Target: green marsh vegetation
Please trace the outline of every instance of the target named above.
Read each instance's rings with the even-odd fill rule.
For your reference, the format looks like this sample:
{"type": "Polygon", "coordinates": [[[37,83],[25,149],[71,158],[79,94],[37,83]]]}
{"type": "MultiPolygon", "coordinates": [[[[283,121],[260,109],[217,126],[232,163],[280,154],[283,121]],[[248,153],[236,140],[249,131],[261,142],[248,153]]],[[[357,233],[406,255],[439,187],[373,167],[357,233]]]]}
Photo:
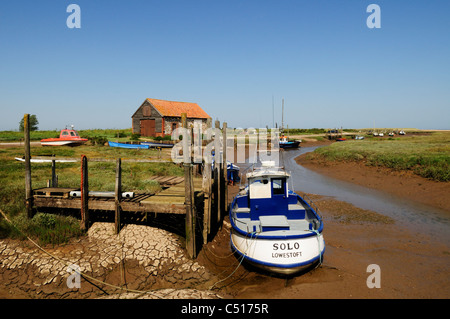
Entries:
{"type": "MultiPolygon", "coordinates": [[[[89,188],[93,191],[115,191],[115,174],[116,164],[115,159],[122,158],[122,191],[147,192],[156,192],[161,189],[159,183],[149,179],[154,175],[160,175],[183,176],[184,172],[181,167],[171,162],[163,163],[127,162],[126,159],[157,159],[161,155],[158,150],[151,149],[147,150],[113,148],[101,145],[85,145],[77,147],[51,147],[31,146],[31,158],[38,156],[55,156],[61,158],[73,158],[79,160],[74,163],[56,163],[56,171],[59,187],[80,187],[81,179],[81,166],[80,159],[82,155],[86,155],[88,159],[108,159],[112,161],[104,162],[89,161],[89,188]]],[[[75,218],[38,212],[33,219],[27,219],[25,211],[25,178],[24,163],[13,159],[24,155],[24,147],[9,147],[0,149],[0,208],[19,229],[32,238],[37,239],[42,244],[57,244],[67,242],[69,238],[82,235],[80,231],[79,221],[75,218]]],[[[47,180],[51,179],[51,163],[31,163],[32,173],[32,187],[35,189],[47,186],[47,180]]],[[[25,238],[0,215],[0,238],[25,238]]],[[[117,136],[117,130],[92,130],[91,136],[106,136],[110,140],[117,136]]],[[[0,141],[18,141],[17,135],[23,137],[23,133],[17,132],[16,139],[10,138],[11,132],[0,132],[0,141]]],[[[52,137],[40,131],[31,132],[35,140],[52,137]]],[[[170,158],[170,150],[162,150],[162,158],[170,158]]],[[[80,134],[81,136],[89,138],[87,134],[80,134]]]]}
{"type": "Polygon", "coordinates": [[[337,161],[348,161],[363,162],[369,166],[378,166],[387,167],[396,170],[411,170],[417,175],[437,181],[446,182],[450,181],[450,132],[432,132],[432,133],[408,135],[404,136],[376,138],[367,138],[363,140],[348,140],[344,142],[333,143],[332,145],[316,149],[314,153],[328,160],[337,161]]]}

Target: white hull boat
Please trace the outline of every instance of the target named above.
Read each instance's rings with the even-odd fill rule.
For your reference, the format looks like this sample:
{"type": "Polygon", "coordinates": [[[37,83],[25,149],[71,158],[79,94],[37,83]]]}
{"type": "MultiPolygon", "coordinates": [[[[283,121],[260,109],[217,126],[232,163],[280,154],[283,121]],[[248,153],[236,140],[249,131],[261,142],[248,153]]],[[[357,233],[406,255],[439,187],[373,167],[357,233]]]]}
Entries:
{"type": "Polygon", "coordinates": [[[247,262],[257,267],[277,274],[290,275],[305,270],[321,263],[325,249],[325,242],[322,234],[323,228],[322,219],[315,208],[302,197],[288,189],[289,174],[282,170],[274,167],[270,164],[264,163],[262,169],[247,174],[248,186],[235,197],[230,207],[230,221],[232,226],[231,235],[231,247],[237,254],[247,262]]]}

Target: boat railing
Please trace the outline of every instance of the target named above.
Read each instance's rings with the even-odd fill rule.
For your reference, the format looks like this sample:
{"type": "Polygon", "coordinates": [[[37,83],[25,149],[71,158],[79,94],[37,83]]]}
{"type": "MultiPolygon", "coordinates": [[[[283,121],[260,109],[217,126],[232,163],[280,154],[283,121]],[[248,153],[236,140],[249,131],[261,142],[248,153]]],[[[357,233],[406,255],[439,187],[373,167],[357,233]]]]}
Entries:
{"type": "Polygon", "coordinates": [[[306,193],[303,193],[303,198],[312,209],[316,212],[318,216],[322,219],[322,214],[321,216],[320,211],[316,204],[313,201],[306,193]]]}

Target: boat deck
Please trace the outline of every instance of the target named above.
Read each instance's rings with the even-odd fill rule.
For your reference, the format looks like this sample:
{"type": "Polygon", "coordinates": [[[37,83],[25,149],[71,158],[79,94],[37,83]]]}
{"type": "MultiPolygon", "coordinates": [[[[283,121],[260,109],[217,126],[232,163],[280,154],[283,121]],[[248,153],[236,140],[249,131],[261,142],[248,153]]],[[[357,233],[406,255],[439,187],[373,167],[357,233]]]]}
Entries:
{"type": "Polygon", "coordinates": [[[312,232],[314,228],[314,222],[309,218],[307,212],[306,214],[307,209],[299,200],[296,204],[288,204],[288,212],[303,212],[303,214],[298,214],[299,218],[288,218],[289,213],[285,215],[283,214],[265,215],[259,216],[256,220],[250,218],[250,208],[246,207],[239,207],[235,204],[234,211],[235,215],[234,222],[237,227],[241,230],[248,233],[266,233],[270,232],[270,235],[276,236],[285,235],[288,231],[290,235],[299,235],[312,232]]]}

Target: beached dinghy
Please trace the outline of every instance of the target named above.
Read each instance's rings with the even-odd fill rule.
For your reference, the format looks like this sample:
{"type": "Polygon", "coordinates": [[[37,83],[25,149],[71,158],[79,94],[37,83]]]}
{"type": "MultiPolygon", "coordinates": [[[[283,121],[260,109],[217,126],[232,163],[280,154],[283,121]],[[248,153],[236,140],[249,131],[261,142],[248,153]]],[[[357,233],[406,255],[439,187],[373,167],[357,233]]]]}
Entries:
{"type": "Polygon", "coordinates": [[[289,174],[280,168],[274,167],[274,162],[263,162],[261,168],[246,174],[248,186],[235,197],[230,207],[231,237],[231,248],[248,262],[256,266],[274,273],[290,275],[322,262],[325,246],[322,233],[323,227],[322,219],[317,212],[305,199],[288,189],[289,174]]]}
{"type": "Polygon", "coordinates": [[[170,148],[174,147],[174,144],[165,143],[153,142],[141,142],[141,145],[148,145],[149,147],[158,148],[170,148]]]}
{"type": "Polygon", "coordinates": [[[111,147],[119,148],[134,149],[149,149],[149,145],[133,144],[121,143],[108,141],[108,145],[111,147]]]}
{"type": "Polygon", "coordinates": [[[79,135],[72,125],[70,130],[66,128],[62,130],[61,130],[59,138],[54,138],[42,139],[41,141],[41,145],[44,146],[78,146],[83,144],[87,142],[88,140],[89,139],[81,138],[79,135]]]}

